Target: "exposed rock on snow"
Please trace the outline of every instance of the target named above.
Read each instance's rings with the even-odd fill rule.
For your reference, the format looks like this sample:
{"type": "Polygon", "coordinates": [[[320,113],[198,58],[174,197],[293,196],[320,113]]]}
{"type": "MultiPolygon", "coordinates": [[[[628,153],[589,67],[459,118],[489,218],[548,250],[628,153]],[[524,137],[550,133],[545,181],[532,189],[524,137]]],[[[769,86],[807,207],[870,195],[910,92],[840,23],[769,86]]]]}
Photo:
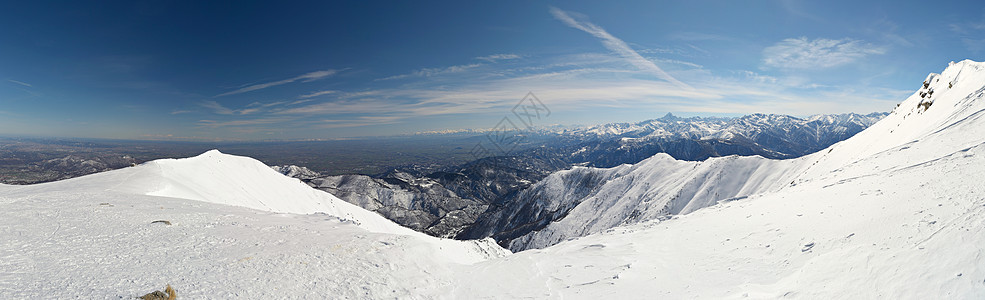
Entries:
{"type": "Polygon", "coordinates": [[[368,210],[374,211],[406,227],[440,237],[452,237],[465,226],[470,225],[488,205],[474,200],[462,198],[433,180],[428,178],[415,178],[407,173],[398,173],[393,176],[378,178],[362,175],[351,175],[329,176],[310,180],[309,184],[316,188],[321,189],[368,210]]]}
{"type": "Polygon", "coordinates": [[[300,179],[305,180],[317,178],[323,176],[319,173],[311,170],[306,167],[304,167],[293,165],[288,165],[284,166],[271,166],[271,168],[280,173],[286,176],[300,179]]]}

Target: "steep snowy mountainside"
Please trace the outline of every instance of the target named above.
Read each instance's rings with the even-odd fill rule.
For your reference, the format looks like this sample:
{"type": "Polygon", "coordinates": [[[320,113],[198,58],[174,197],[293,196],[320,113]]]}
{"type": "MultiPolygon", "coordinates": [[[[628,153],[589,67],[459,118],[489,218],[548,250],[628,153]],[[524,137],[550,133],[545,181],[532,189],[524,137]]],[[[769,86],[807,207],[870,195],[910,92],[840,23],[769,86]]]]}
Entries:
{"type": "MultiPolygon", "coordinates": [[[[851,178],[915,164],[920,157],[905,156],[906,150],[917,146],[905,144],[919,144],[923,147],[935,147],[937,155],[943,155],[976,145],[985,139],[985,129],[976,123],[985,108],[977,99],[981,98],[985,81],[982,63],[965,61],[951,65],[940,75],[929,75],[927,85],[906,100],[886,118],[853,137],[816,153],[795,159],[777,161],[754,157],[735,157],[713,158],[703,162],[689,163],[676,161],[663,155],[657,155],[634,166],[633,171],[613,178],[602,178],[594,183],[580,182],[576,184],[591,186],[593,190],[585,197],[565,200],[572,202],[558,207],[570,209],[554,211],[535,193],[518,197],[518,201],[503,213],[491,216],[491,220],[479,220],[487,224],[500,224],[493,236],[514,251],[548,246],[569,238],[600,232],[615,226],[649,220],[680,213],[686,213],[726,200],[777,191],[804,182],[826,178],[851,178]],[[512,230],[529,226],[529,219],[515,216],[548,215],[554,220],[540,230],[512,239],[512,230]],[[897,160],[872,165],[870,157],[889,155],[894,151],[903,151],[897,160]],[[926,110],[919,104],[934,100],[935,105],[926,110]],[[936,134],[948,128],[962,134],[936,134]],[[931,96],[929,90],[938,91],[931,96]]],[[[545,180],[528,190],[564,190],[577,183],[567,181],[560,186],[546,186],[563,181],[545,180]]],[[[568,172],[585,172],[585,169],[573,169],[568,172]]]]}
{"type": "MultiPolygon", "coordinates": [[[[916,144],[935,149],[934,155],[942,155],[974,146],[985,140],[985,126],[980,126],[985,112],[985,103],[981,100],[985,94],[985,63],[967,60],[956,63],[952,63],[940,74],[929,74],[920,89],[897,106],[889,116],[852,138],[831,146],[828,154],[823,151],[816,154],[827,163],[819,163],[803,176],[819,176],[836,171],[848,164],[858,163],[861,159],[879,155],[887,155],[891,151],[905,152],[916,144]]],[[[910,162],[911,156],[900,156],[903,160],[887,166],[872,166],[882,169],[903,165],[910,162]]]]}
{"type": "MultiPolygon", "coordinates": [[[[634,165],[623,167],[627,171],[617,172],[601,171],[611,176],[594,177],[591,181],[572,182],[561,179],[544,180],[517,197],[519,209],[504,210],[504,215],[492,217],[498,225],[492,236],[514,251],[546,247],[569,238],[601,232],[616,226],[661,218],[669,215],[684,214],[715,204],[721,200],[744,197],[758,193],[777,190],[789,184],[788,179],[802,171],[801,164],[791,164],[786,161],[770,160],[759,157],[747,157],[733,156],[709,159],[702,162],[679,161],[663,153],[634,165]],[[528,220],[522,214],[550,214],[545,227],[518,237],[505,235],[526,224],[514,220],[528,220]],[[551,195],[560,190],[570,189],[572,185],[579,185],[591,190],[582,197],[562,198],[565,203],[544,205],[553,201],[540,194],[551,195]]],[[[580,173],[598,173],[599,169],[587,168],[576,168],[554,174],[549,177],[581,177],[580,173]]]]}
{"type": "Polygon", "coordinates": [[[727,202],[663,221],[651,221],[619,227],[545,248],[520,252],[509,257],[475,264],[448,290],[456,297],[491,295],[507,298],[581,298],[756,299],[985,299],[985,189],[980,180],[985,174],[985,143],[943,156],[936,156],[930,148],[879,158],[889,164],[899,156],[921,156],[926,163],[856,178],[834,178],[810,181],[775,192],[753,195],[745,199],[727,202]]]}

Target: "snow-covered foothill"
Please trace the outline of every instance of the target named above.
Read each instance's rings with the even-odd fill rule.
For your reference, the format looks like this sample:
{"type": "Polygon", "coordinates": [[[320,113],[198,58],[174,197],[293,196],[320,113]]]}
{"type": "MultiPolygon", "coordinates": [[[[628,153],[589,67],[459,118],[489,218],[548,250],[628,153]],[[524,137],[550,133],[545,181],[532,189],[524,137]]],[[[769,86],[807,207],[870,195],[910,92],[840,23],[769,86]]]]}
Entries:
{"type": "Polygon", "coordinates": [[[0,186],[0,234],[4,241],[0,248],[0,294],[9,299],[66,298],[132,298],[171,284],[182,298],[389,298],[427,295],[448,282],[452,268],[509,254],[490,241],[459,241],[439,239],[401,227],[372,212],[360,208],[280,174],[252,158],[229,155],[213,150],[192,158],[157,160],[133,167],[56,182],[26,186],[0,186]]]}

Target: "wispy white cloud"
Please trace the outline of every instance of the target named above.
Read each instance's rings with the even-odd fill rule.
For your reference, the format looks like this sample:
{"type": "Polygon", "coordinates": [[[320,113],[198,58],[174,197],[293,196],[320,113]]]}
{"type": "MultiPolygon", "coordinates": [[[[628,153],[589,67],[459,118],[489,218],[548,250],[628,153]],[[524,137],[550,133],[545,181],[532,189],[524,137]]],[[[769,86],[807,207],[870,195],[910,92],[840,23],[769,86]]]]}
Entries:
{"type": "Polygon", "coordinates": [[[263,125],[267,125],[271,124],[282,123],[293,120],[292,118],[278,117],[265,117],[261,118],[219,121],[207,119],[199,120],[197,125],[207,127],[214,127],[244,126],[263,125]]]}
{"type": "Polygon", "coordinates": [[[305,103],[312,101],[311,99],[304,99],[300,100],[294,101],[286,105],[290,106],[297,105],[305,103]]]}
{"type": "Polygon", "coordinates": [[[362,116],[357,118],[345,119],[327,119],[321,120],[314,124],[313,127],[322,129],[343,128],[359,127],[363,126],[380,125],[393,124],[397,123],[407,118],[403,116],[362,116]]]}
{"type": "Polygon", "coordinates": [[[299,81],[302,82],[309,82],[331,76],[338,73],[338,70],[324,70],[304,74],[291,78],[278,81],[264,83],[251,85],[217,95],[213,97],[220,97],[238,94],[267,88],[299,81]]]}
{"type": "Polygon", "coordinates": [[[703,66],[701,65],[686,61],[677,60],[671,59],[651,58],[651,60],[662,63],[669,64],[673,64],[685,66],[695,68],[703,68],[703,66]]]}
{"type": "Polygon", "coordinates": [[[198,141],[213,141],[217,142],[222,141],[229,141],[235,139],[225,139],[213,137],[191,136],[177,136],[173,134],[167,133],[169,134],[141,134],[140,137],[147,140],[175,140],[198,141]]]}
{"type": "Polygon", "coordinates": [[[949,24],[950,30],[957,34],[960,38],[962,42],[969,51],[976,53],[978,53],[985,49],[985,39],[982,39],[982,36],[985,36],[985,17],[983,19],[977,22],[968,22],[957,24],[949,24]]]}
{"type": "Polygon", "coordinates": [[[319,91],[313,92],[299,96],[298,99],[305,99],[312,98],[324,95],[333,94],[337,93],[339,91],[333,90],[322,90],[324,91],[319,91]]]}
{"type": "Polygon", "coordinates": [[[949,29],[954,32],[960,34],[970,34],[976,31],[981,31],[985,30],[985,19],[977,22],[954,23],[949,24],[949,29]]]}
{"type": "Polygon", "coordinates": [[[187,110],[175,110],[170,113],[172,115],[186,114],[188,113],[192,113],[195,111],[187,110]]]}
{"type": "Polygon", "coordinates": [[[765,48],[763,52],[763,61],[766,66],[782,69],[807,69],[830,68],[848,64],[870,55],[884,54],[887,50],[861,41],[846,38],[837,40],[819,38],[814,40],[809,40],[805,37],[786,39],[772,46],[765,48]]]}
{"type": "Polygon", "coordinates": [[[678,80],[663,70],[651,61],[644,58],[623,41],[610,34],[602,28],[590,22],[577,20],[568,13],[555,7],[551,7],[550,12],[554,17],[572,28],[578,29],[590,34],[600,39],[605,47],[620,55],[630,63],[638,68],[652,73],[658,77],[675,85],[681,88],[691,89],[690,86],[678,80]]]}
{"type": "Polygon", "coordinates": [[[785,9],[787,13],[793,16],[803,19],[807,19],[811,20],[815,22],[824,22],[824,19],[813,14],[808,12],[811,10],[803,5],[811,2],[812,1],[794,0],[780,0],[781,7],[785,9]]]}
{"type": "Polygon", "coordinates": [[[279,101],[275,102],[265,103],[257,102],[253,102],[247,105],[247,107],[267,108],[281,105],[287,103],[284,101],[279,101]]]}
{"type": "Polygon", "coordinates": [[[27,87],[33,87],[33,85],[23,82],[15,80],[9,80],[9,79],[6,81],[13,83],[27,87]]]}
{"type": "Polygon", "coordinates": [[[231,115],[236,113],[235,111],[224,106],[215,101],[207,100],[198,104],[201,106],[213,110],[214,113],[219,114],[227,115],[231,115]]]}
{"type": "MultiPolygon", "coordinates": [[[[291,106],[307,102],[309,100],[302,100],[290,102],[284,101],[278,101],[266,103],[258,102],[253,102],[240,109],[229,108],[215,101],[207,100],[199,103],[200,106],[210,109],[213,113],[221,115],[249,115],[264,112],[274,112],[279,111],[291,106]]],[[[191,111],[177,110],[171,114],[177,114],[191,112],[191,111]]]]}
{"type": "Polygon", "coordinates": [[[413,72],[408,74],[397,75],[383,78],[377,80],[388,80],[401,79],[415,77],[430,77],[447,74],[454,73],[459,73],[482,66],[482,64],[469,64],[465,65],[460,65],[452,66],[444,68],[424,68],[413,72]]]}
{"type": "Polygon", "coordinates": [[[478,57],[475,58],[477,59],[492,62],[503,60],[510,60],[517,59],[521,58],[521,56],[516,54],[495,54],[491,55],[478,57]]]}
{"type": "Polygon", "coordinates": [[[779,81],[776,77],[765,75],[760,74],[755,72],[746,70],[737,71],[737,73],[754,82],[760,83],[775,84],[779,81]]]}
{"type": "Polygon", "coordinates": [[[961,43],[964,43],[967,49],[971,51],[976,53],[980,52],[985,49],[985,39],[981,39],[963,38],[961,43]]]}
{"type": "Polygon", "coordinates": [[[897,33],[900,26],[888,19],[881,19],[875,20],[873,24],[862,30],[868,34],[881,38],[881,40],[890,44],[908,47],[911,47],[915,45],[911,40],[897,33]]]}

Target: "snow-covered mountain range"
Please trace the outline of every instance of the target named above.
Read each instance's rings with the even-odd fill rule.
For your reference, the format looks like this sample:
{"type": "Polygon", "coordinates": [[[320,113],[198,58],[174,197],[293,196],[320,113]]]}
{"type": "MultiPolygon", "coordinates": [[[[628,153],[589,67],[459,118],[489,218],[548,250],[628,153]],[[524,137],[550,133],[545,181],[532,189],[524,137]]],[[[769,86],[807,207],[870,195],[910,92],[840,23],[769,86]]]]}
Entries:
{"type": "MultiPolygon", "coordinates": [[[[895,121],[897,127],[905,117],[926,119],[925,103],[932,100],[933,89],[942,90],[935,81],[948,77],[947,90],[951,90],[960,70],[977,66],[970,62],[963,62],[943,74],[950,76],[933,75],[927,78],[928,83],[904,103],[891,116],[897,117],[884,122],[861,137],[839,143],[825,151],[790,160],[774,160],[757,157],[728,156],[697,162],[680,161],[661,153],[636,164],[606,169],[578,167],[553,174],[517,196],[515,201],[495,213],[484,215],[472,229],[485,229],[485,236],[494,236],[515,251],[549,246],[569,238],[600,232],[619,225],[631,224],[690,212],[725,201],[742,199],[751,195],[782,190],[807,180],[810,172],[832,172],[841,168],[846,161],[861,160],[875,150],[861,151],[857,149],[877,147],[878,151],[884,151],[900,145],[891,143],[881,146],[872,135],[895,121]],[[904,114],[898,111],[912,108],[904,114]],[[860,144],[856,147],[843,145],[860,144]]],[[[902,140],[919,139],[920,135],[906,135],[892,128],[879,136],[905,136],[902,140]]],[[[756,124],[752,121],[740,121],[739,124],[756,124]]],[[[760,114],[753,119],[765,120],[760,114]]],[[[858,119],[849,114],[845,119],[858,119]]]]}
{"type": "MultiPolygon", "coordinates": [[[[791,160],[771,160],[760,157],[742,157],[734,156],[710,159],[702,162],[678,161],[666,155],[657,155],[637,164],[607,169],[577,168],[556,173],[518,195],[516,202],[492,216],[479,222],[484,224],[473,228],[488,228],[487,235],[516,233],[518,228],[533,226],[544,228],[524,235],[501,236],[496,239],[510,241],[510,249],[517,250],[545,247],[569,238],[603,231],[618,225],[636,223],[677,214],[683,214],[724,201],[744,198],[750,195],[779,190],[806,180],[804,174],[812,170],[834,171],[837,167],[824,168],[826,162],[839,154],[836,149],[850,149],[855,152],[857,147],[843,147],[839,145],[822,152],[791,160]]],[[[908,102],[926,103],[926,91],[920,91],[901,105],[905,109],[908,102]]],[[[912,110],[898,118],[924,114],[923,106],[912,104],[912,110]]],[[[841,144],[859,143],[867,145],[874,142],[873,138],[865,139],[855,138],[841,144]]],[[[860,159],[871,153],[850,153],[851,158],[839,157],[839,161],[860,159]]],[[[886,136],[900,136],[896,129],[889,129],[886,136]]],[[[931,76],[928,81],[940,80],[940,76],[931,76]]],[[[927,90],[933,90],[933,83],[928,83],[927,90]]],[[[901,116],[897,111],[893,116],[901,116]]],[[[885,145],[890,148],[898,145],[885,145]]]]}
{"type": "Polygon", "coordinates": [[[922,86],[887,117],[858,134],[812,155],[786,160],[730,156],[689,163],[658,155],[637,164],[605,168],[580,168],[547,176],[537,194],[562,193],[567,196],[527,207],[567,208],[569,212],[538,230],[514,240],[530,245],[554,245],[511,254],[489,241],[458,241],[436,238],[415,232],[279,173],[253,159],[211,151],[194,158],[156,161],[133,167],[56,182],[25,186],[0,186],[0,294],[13,299],[60,298],[133,298],[170,284],[181,298],[591,298],[719,298],[985,299],[985,187],[981,183],[985,169],[985,63],[964,61],[952,64],[940,74],[931,74],[922,86]]]}
{"type": "MultiPolygon", "coordinates": [[[[966,61],[951,64],[942,74],[931,74],[917,92],[901,103],[889,116],[857,135],[817,153],[795,159],[778,161],[754,157],[723,157],[698,163],[674,161],[661,154],[637,165],[606,169],[577,169],[544,182],[543,194],[575,190],[577,196],[529,205],[536,208],[572,208],[566,215],[539,231],[516,240],[512,245],[549,248],[522,252],[505,259],[481,264],[486,272],[472,273],[461,290],[490,291],[511,286],[513,291],[531,290],[580,297],[632,297],[644,293],[650,296],[673,298],[895,298],[915,299],[938,298],[977,299],[985,296],[985,187],[980,183],[985,167],[985,63],[966,61]],[[553,182],[605,176],[609,181],[584,192],[575,184],[548,185],[553,182]],[[490,275],[508,270],[514,275],[507,279],[490,275]],[[662,219],[667,213],[689,213],[662,219]]],[[[511,297],[544,295],[519,291],[511,297]]]]}
{"type": "MultiPolygon", "coordinates": [[[[514,237],[528,233],[565,214],[567,210],[561,209],[547,217],[538,214],[514,215],[505,220],[502,216],[533,200],[531,185],[547,178],[552,173],[576,166],[591,166],[608,167],[637,162],[660,153],[687,160],[699,160],[726,155],[760,155],[772,158],[791,158],[814,152],[857,133],[884,117],[886,113],[873,113],[867,115],[849,114],[813,116],[805,119],[784,115],[755,114],[737,118],[680,118],[669,114],[662,118],[636,123],[619,123],[571,129],[554,129],[549,133],[557,135],[557,142],[546,146],[516,153],[508,157],[491,157],[449,169],[417,176],[397,170],[376,176],[356,175],[328,176],[315,179],[309,174],[292,176],[304,180],[315,187],[334,194],[346,201],[377,212],[402,225],[440,237],[458,237],[464,239],[476,239],[492,236],[504,244],[514,237]]],[[[275,167],[291,177],[300,166],[275,167]]]]}

